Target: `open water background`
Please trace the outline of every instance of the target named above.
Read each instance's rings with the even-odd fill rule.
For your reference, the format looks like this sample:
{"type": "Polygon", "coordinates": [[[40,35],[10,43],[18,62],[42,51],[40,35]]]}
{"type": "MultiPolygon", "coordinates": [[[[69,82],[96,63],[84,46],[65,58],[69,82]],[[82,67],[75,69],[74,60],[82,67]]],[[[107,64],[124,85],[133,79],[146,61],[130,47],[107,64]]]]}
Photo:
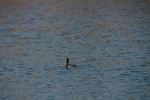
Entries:
{"type": "Polygon", "coordinates": [[[0,0],[0,100],[150,100],[150,22],[150,0],[0,0]],[[65,61],[68,56],[70,58],[70,62],[78,66],[67,71],[65,67],[65,61]]]}

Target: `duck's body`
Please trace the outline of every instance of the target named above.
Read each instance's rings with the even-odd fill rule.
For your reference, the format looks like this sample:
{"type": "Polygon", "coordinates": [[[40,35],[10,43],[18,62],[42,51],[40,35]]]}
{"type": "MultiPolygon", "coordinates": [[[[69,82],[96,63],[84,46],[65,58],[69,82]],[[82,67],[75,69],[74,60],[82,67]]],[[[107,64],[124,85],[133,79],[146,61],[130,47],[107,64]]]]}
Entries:
{"type": "Polygon", "coordinates": [[[68,69],[72,67],[76,67],[76,65],[70,64],[69,63],[69,58],[67,58],[66,61],[66,68],[68,69]]]}
{"type": "Polygon", "coordinates": [[[76,67],[76,65],[69,64],[67,65],[66,66],[67,69],[72,67],[76,67]]]}

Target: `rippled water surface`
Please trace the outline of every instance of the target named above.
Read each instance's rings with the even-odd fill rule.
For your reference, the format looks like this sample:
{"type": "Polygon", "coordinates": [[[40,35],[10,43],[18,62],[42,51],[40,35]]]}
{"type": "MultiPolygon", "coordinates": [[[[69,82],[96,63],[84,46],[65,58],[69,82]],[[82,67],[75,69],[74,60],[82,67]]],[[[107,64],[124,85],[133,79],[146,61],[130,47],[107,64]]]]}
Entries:
{"type": "Polygon", "coordinates": [[[149,0],[0,0],[0,100],[150,100],[150,28],[150,4],[149,0]],[[66,58],[70,58],[70,63],[78,65],[68,70],[65,68],[66,58]]]}

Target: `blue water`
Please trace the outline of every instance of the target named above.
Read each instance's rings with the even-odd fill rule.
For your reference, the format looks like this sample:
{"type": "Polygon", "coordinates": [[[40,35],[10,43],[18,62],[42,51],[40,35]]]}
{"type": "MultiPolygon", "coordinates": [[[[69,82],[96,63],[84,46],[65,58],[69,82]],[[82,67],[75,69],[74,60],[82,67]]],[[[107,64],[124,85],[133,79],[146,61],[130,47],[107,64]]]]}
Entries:
{"type": "Polygon", "coordinates": [[[150,22],[150,5],[149,7],[150,2],[142,0],[131,0],[133,1],[125,0],[120,1],[112,0],[2,0],[0,3],[0,75],[0,100],[149,100],[150,98],[150,44],[150,28],[149,30],[150,22]],[[68,70],[65,68],[66,58],[70,58],[70,63],[78,65],[68,70]]]}

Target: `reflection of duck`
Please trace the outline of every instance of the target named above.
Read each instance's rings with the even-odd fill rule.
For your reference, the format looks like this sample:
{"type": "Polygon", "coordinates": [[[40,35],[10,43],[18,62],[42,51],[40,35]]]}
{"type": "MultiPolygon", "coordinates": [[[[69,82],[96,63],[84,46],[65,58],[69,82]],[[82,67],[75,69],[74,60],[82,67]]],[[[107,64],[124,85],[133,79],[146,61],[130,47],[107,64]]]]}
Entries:
{"type": "Polygon", "coordinates": [[[69,63],[69,58],[67,58],[66,61],[66,67],[67,69],[71,67],[76,67],[76,65],[70,64],[69,63]]]}

